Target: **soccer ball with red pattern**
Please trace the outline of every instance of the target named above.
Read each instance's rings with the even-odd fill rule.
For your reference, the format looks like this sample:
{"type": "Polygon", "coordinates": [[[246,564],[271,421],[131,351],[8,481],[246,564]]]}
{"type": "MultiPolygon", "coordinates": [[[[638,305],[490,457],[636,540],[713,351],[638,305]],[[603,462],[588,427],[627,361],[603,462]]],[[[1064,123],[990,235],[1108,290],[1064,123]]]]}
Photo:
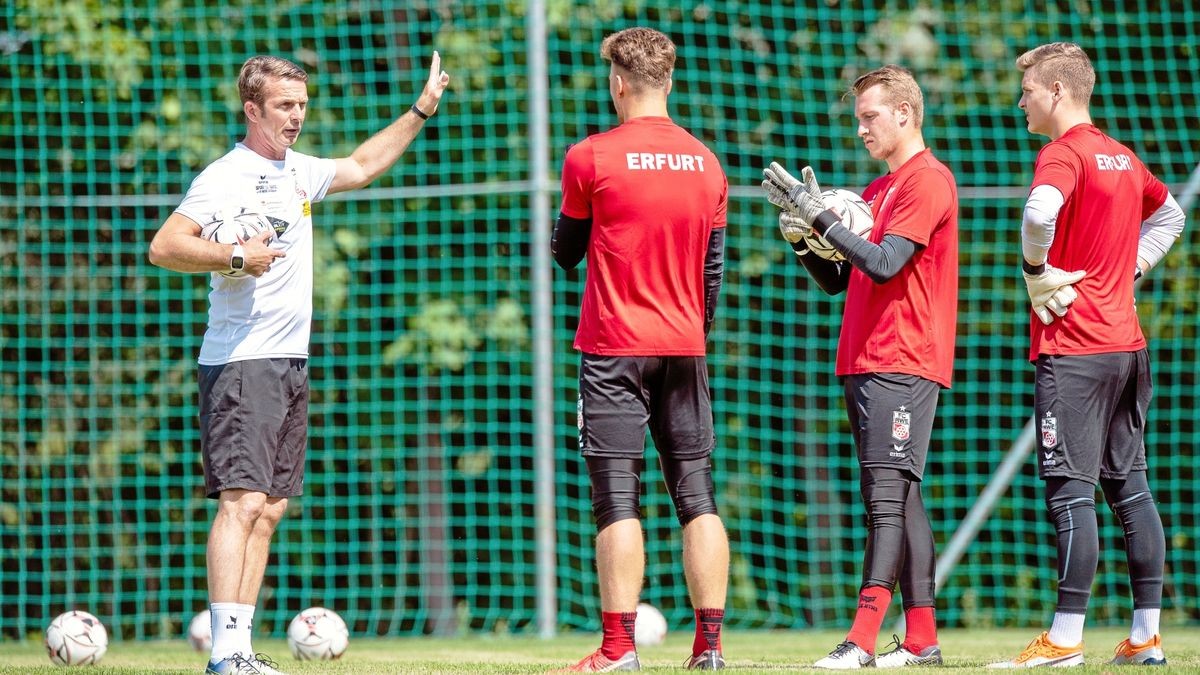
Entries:
{"type": "Polygon", "coordinates": [[[74,610],[59,615],[47,627],[44,640],[49,658],[57,666],[71,666],[98,663],[106,652],[108,644],[108,632],[98,618],[85,611],[74,610]]]}
{"type": "Polygon", "coordinates": [[[330,660],[339,658],[348,647],[349,635],[347,626],[341,617],[332,610],[321,607],[312,607],[301,612],[291,622],[287,631],[288,643],[293,656],[300,660],[330,660]]]}

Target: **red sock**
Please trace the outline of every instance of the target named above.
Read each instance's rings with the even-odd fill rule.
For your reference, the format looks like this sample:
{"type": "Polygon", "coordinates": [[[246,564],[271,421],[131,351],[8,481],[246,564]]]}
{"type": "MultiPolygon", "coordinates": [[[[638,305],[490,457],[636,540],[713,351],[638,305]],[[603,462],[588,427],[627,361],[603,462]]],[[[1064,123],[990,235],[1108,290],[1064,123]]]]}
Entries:
{"type": "Polygon", "coordinates": [[[854,621],[846,639],[871,654],[875,654],[875,646],[881,626],[892,598],[892,591],[886,588],[876,586],[864,587],[860,592],[858,606],[854,621]]]}
{"type": "Polygon", "coordinates": [[[603,638],[600,650],[605,657],[614,660],[618,659],[630,651],[635,650],[634,631],[636,612],[602,612],[603,638]]]}
{"type": "Polygon", "coordinates": [[[696,629],[692,651],[693,657],[709,650],[721,651],[721,643],[720,639],[724,613],[724,609],[695,609],[696,629]]]}
{"type": "Polygon", "coordinates": [[[935,616],[935,611],[933,607],[916,607],[905,610],[906,635],[903,647],[917,655],[924,649],[938,644],[935,616]]]}

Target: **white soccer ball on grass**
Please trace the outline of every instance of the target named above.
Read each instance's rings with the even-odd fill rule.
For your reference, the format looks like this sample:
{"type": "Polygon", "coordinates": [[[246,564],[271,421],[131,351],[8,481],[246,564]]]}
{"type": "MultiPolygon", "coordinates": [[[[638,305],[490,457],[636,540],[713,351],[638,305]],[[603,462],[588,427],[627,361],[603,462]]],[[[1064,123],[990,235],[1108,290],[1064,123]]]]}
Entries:
{"type": "Polygon", "coordinates": [[[291,622],[287,631],[288,644],[293,656],[300,660],[330,660],[339,658],[348,648],[349,634],[347,626],[341,617],[332,610],[321,607],[311,607],[299,613],[291,622]]]}
{"type": "Polygon", "coordinates": [[[107,651],[108,641],[107,630],[97,617],[85,611],[73,610],[62,614],[55,618],[46,629],[44,641],[50,661],[59,666],[72,666],[98,663],[107,651]]]}
{"type": "Polygon", "coordinates": [[[637,614],[635,623],[634,638],[636,647],[654,646],[662,644],[665,639],[668,629],[667,621],[661,611],[647,603],[638,603],[636,610],[637,614]]]}
{"type": "Polygon", "coordinates": [[[209,652],[212,647],[211,611],[207,609],[196,614],[189,623],[187,631],[187,639],[190,646],[195,650],[199,652],[209,652]]]}

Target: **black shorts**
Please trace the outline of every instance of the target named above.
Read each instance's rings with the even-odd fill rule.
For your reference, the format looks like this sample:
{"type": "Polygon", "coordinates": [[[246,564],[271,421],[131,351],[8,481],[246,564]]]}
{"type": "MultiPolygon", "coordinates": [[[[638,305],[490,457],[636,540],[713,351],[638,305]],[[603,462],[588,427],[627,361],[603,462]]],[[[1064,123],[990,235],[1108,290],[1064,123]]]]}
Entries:
{"type": "Polygon", "coordinates": [[[1035,408],[1039,475],[1043,477],[1065,477],[1097,483],[1099,479],[1125,479],[1131,471],[1141,471],[1147,468],[1144,438],[1146,414],[1153,394],[1148,353],[1144,349],[1139,351],[1073,356],[1040,355],[1036,362],[1035,408]]]}
{"type": "Polygon", "coordinates": [[[583,353],[581,362],[577,419],[580,449],[583,455],[638,459],[644,456],[647,427],[661,456],[682,459],[692,459],[709,456],[714,448],[715,440],[706,362],[704,356],[601,356],[583,353]]]}
{"type": "Polygon", "coordinates": [[[846,376],[844,382],[844,392],[848,415],[861,466],[892,468],[907,471],[916,481],[922,479],[927,457],[940,389],[938,383],[913,375],[889,373],[874,373],[846,376]]]}
{"type": "Polygon", "coordinates": [[[273,497],[292,497],[302,494],[307,438],[307,417],[309,392],[308,373],[305,359],[278,358],[239,361],[217,366],[199,366],[201,444],[207,496],[216,499],[223,490],[243,489],[264,493],[273,497]]]}

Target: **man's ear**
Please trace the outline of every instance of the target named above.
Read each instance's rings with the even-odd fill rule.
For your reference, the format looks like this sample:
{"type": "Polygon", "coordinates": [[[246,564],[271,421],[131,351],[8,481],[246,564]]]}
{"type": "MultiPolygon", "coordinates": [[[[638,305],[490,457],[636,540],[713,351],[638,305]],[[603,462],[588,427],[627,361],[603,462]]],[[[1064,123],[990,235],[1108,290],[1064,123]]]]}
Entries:
{"type": "Polygon", "coordinates": [[[243,110],[248,121],[256,121],[259,112],[256,105],[253,101],[245,101],[243,104],[243,110]]]}
{"type": "Polygon", "coordinates": [[[913,116],[913,111],[911,103],[907,101],[903,101],[896,107],[896,111],[900,114],[900,122],[902,125],[912,120],[913,116]]]}

